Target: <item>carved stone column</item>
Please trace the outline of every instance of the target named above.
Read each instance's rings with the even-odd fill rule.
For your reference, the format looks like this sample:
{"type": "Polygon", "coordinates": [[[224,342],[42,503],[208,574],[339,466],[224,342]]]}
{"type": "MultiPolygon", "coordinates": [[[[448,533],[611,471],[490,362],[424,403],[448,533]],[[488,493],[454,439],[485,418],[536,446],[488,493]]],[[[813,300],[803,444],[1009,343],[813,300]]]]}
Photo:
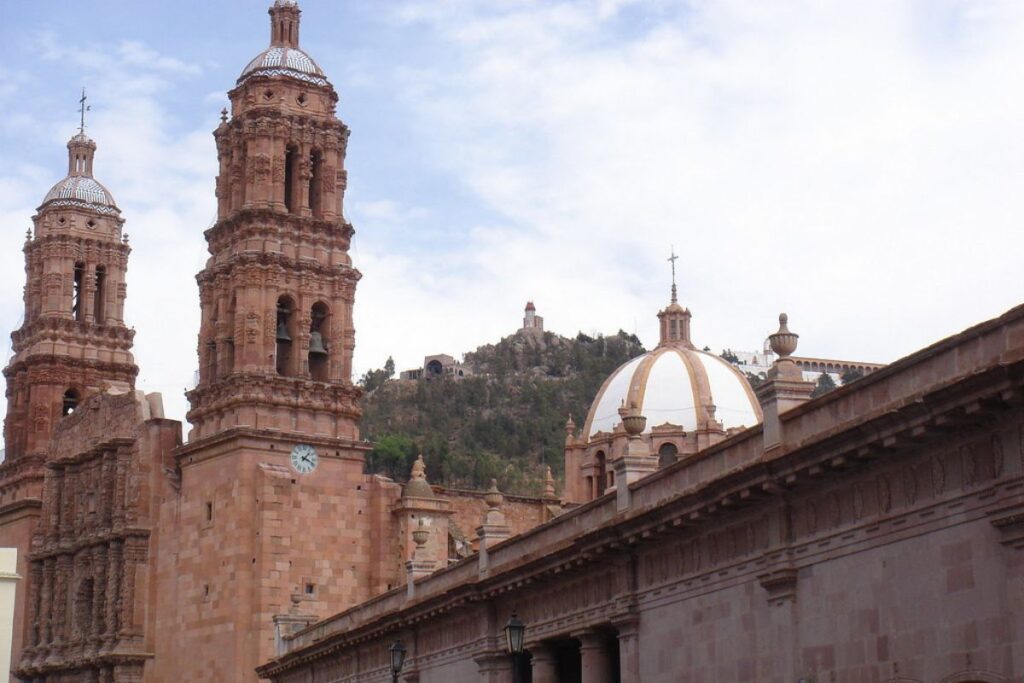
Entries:
{"type": "Polygon", "coordinates": [[[532,679],[533,683],[558,683],[556,653],[550,646],[543,644],[537,644],[529,647],[530,654],[532,655],[532,679]]]}
{"type": "Polygon", "coordinates": [[[608,650],[608,644],[605,638],[593,631],[586,631],[576,635],[580,642],[582,683],[612,683],[611,660],[608,650]]]}

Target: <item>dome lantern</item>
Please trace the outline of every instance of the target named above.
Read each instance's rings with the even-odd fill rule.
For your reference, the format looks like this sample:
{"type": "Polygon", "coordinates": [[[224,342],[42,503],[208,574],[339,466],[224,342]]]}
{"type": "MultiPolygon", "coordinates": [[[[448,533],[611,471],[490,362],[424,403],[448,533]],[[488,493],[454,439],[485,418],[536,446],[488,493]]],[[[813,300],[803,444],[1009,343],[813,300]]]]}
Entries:
{"type": "Polygon", "coordinates": [[[297,0],[276,0],[268,11],[271,17],[271,26],[272,30],[271,45],[276,47],[299,48],[299,32],[301,11],[298,6],[297,0]]]}
{"type": "Polygon", "coordinates": [[[271,37],[270,46],[249,62],[238,79],[239,85],[252,76],[285,76],[318,86],[330,86],[324,73],[311,57],[299,48],[299,35],[301,11],[296,0],[276,0],[268,11],[271,18],[271,37]]]}

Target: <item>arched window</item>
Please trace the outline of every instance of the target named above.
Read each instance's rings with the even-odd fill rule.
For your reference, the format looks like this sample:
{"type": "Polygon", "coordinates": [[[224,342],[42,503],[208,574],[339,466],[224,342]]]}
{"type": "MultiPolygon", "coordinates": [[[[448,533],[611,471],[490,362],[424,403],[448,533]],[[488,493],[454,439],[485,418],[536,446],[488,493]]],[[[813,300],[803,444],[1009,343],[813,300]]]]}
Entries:
{"type": "Polygon", "coordinates": [[[286,208],[289,213],[295,213],[298,203],[296,197],[297,183],[295,182],[297,175],[299,156],[298,148],[293,145],[289,145],[286,150],[285,159],[285,177],[284,200],[286,208]]]}
{"type": "MultiPolygon", "coordinates": [[[[224,360],[222,372],[225,376],[234,371],[235,349],[233,335],[227,337],[225,341],[224,360]]],[[[236,298],[233,294],[231,300],[227,314],[227,318],[230,330],[234,329],[236,302],[236,298]]]]}
{"type": "Polygon", "coordinates": [[[95,322],[101,325],[105,323],[105,298],[106,268],[102,265],[97,265],[95,272],[95,281],[94,304],[93,309],[95,322]]]}
{"type": "Polygon", "coordinates": [[[594,497],[600,497],[608,487],[608,482],[606,456],[603,451],[598,451],[595,456],[596,474],[595,481],[597,489],[594,497]]]}
{"type": "Polygon", "coordinates": [[[660,446],[658,451],[659,459],[659,468],[663,468],[677,461],[678,457],[678,450],[675,444],[670,442],[666,442],[660,446]]]}
{"type": "Polygon", "coordinates": [[[320,381],[327,381],[329,372],[329,355],[327,338],[329,329],[329,315],[327,305],[321,302],[316,302],[311,309],[310,338],[308,360],[310,375],[313,380],[320,381]]]}
{"type": "Polygon", "coordinates": [[[72,414],[77,408],[80,401],[80,394],[76,389],[71,388],[64,393],[62,401],[62,415],[65,416],[72,414]]]}
{"type": "Polygon", "coordinates": [[[319,150],[314,150],[310,157],[310,171],[308,192],[309,200],[309,207],[313,216],[320,217],[322,212],[321,200],[321,196],[323,156],[319,150]]]}
{"type": "Polygon", "coordinates": [[[435,359],[430,361],[426,366],[426,370],[430,376],[441,376],[444,371],[443,366],[441,362],[435,359]]]}
{"type": "Polygon", "coordinates": [[[82,297],[85,269],[84,263],[78,262],[74,264],[73,283],[73,289],[72,312],[73,318],[79,321],[84,320],[84,309],[82,297]]]}
{"type": "Polygon", "coordinates": [[[294,303],[289,296],[281,296],[278,301],[276,314],[277,318],[276,337],[276,367],[278,374],[285,376],[295,376],[295,370],[293,354],[294,322],[294,303]]]}

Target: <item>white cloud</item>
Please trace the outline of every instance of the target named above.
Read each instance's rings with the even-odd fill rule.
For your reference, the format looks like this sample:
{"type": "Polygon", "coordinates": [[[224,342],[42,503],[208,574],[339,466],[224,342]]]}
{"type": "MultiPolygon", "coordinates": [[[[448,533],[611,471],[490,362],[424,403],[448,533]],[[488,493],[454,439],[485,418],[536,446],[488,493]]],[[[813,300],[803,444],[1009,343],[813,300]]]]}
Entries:
{"type": "Polygon", "coordinates": [[[431,351],[460,351],[513,329],[524,299],[532,297],[555,330],[632,328],[635,321],[648,344],[655,342],[655,310],[666,302],[668,245],[682,254],[680,292],[695,314],[694,335],[698,344],[756,348],[781,309],[788,309],[805,353],[889,360],[1017,304],[1024,294],[1017,257],[1024,243],[1018,224],[1024,203],[1015,179],[1020,177],[1024,97],[1008,86],[1007,76],[1024,68],[1024,25],[1019,4],[955,3],[941,29],[922,25],[934,3],[705,3],[646,24],[636,8],[583,2],[522,2],[504,6],[468,1],[403,6],[395,20],[435,32],[438,42],[459,53],[457,66],[422,64],[397,76],[409,111],[435,142],[433,163],[445,166],[504,222],[498,228],[482,226],[440,259],[424,259],[419,267],[447,271],[451,259],[473,273],[449,289],[445,307],[465,314],[428,329],[433,346],[363,331],[370,345],[404,349],[403,362],[431,351]]]}

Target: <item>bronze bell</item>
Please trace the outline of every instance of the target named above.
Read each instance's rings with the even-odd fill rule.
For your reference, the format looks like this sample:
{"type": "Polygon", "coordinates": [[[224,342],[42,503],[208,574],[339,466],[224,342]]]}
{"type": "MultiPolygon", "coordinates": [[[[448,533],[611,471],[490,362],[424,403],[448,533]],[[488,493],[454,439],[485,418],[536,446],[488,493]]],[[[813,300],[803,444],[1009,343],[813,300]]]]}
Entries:
{"type": "Polygon", "coordinates": [[[292,341],[287,329],[287,325],[285,321],[282,320],[278,322],[276,337],[277,342],[290,342],[292,341]]]}
{"type": "Polygon", "coordinates": [[[327,355],[327,351],[323,343],[323,339],[321,333],[317,331],[313,331],[310,336],[310,342],[309,353],[313,355],[327,355]]]}

